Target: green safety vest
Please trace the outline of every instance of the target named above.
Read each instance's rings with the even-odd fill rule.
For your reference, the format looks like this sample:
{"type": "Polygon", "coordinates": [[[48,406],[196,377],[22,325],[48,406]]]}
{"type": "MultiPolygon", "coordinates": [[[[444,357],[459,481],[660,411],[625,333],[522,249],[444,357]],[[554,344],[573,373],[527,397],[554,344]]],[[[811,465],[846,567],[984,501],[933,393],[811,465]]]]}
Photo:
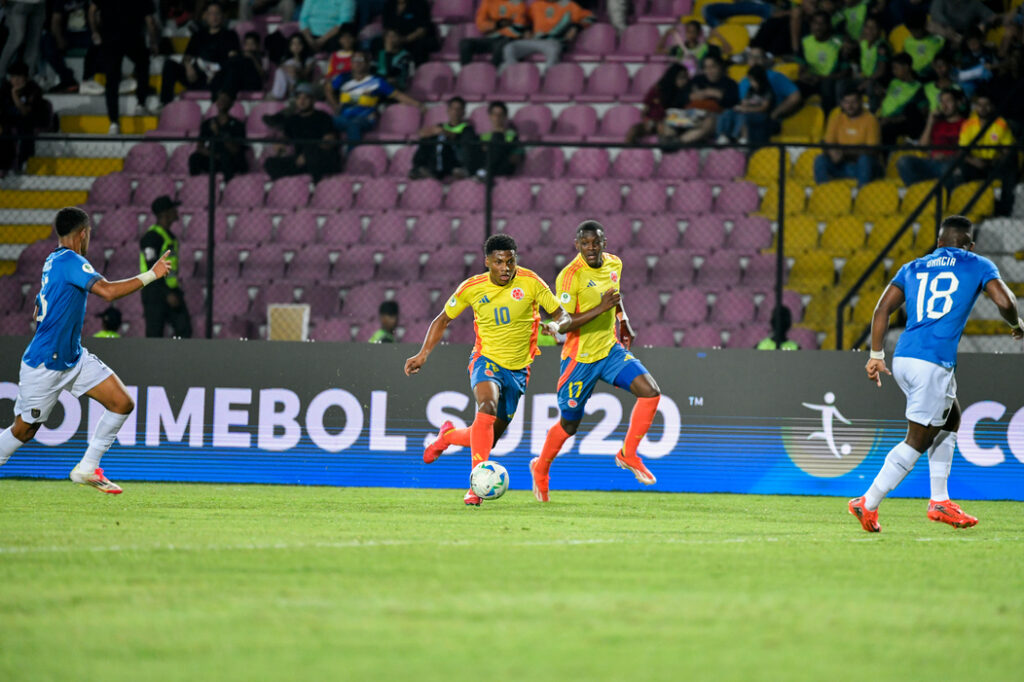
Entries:
{"type": "Polygon", "coordinates": [[[447,123],[443,123],[441,127],[446,132],[450,133],[454,135],[460,135],[467,126],[467,122],[463,122],[453,126],[447,123]]]}
{"type": "MultiPolygon", "coordinates": [[[[925,95],[928,99],[930,111],[938,111],[939,107],[939,96],[944,88],[938,86],[936,82],[934,81],[925,84],[924,89],[925,95]]],[[[958,91],[962,92],[962,89],[955,83],[949,86],[949,87],[958,91]]]]}
{"type": "Polygon", "coordinates": [[[786,351],[795,350],[799,350],[799,346],[796,342],[787,339],[779,346],[772,337],[767,337],[759,342],[756,348],[758,350],[782,350],[786,351]]]}
{"type": "Polygon", "coordinates": [[[917,39],[912,36],[907,36],[903,45],[903,51],[911,57],[913,70],[919,74],[929,67],[933,59],[943,48],[945,41],[943,37],[935,35],[928,35],[921,39],[917,39]]]}
{"type": "Polygon", "coordinates": [[[839,14],[845,19],[845,24],[847,35],[854,40],[859,40],[862,28],[866,18],[869,3],[868,0],[864,0],[854,7],[844,7],[839,14]]]}
{"type": "Polygon", "coordinates": [[[880,46],[884,43],[880,38],[875,44],[871,45],[865,40],[859,41],[860,51],[860,67],[861,75],[865,77],[869,77],[874,75],[878,66],[880,46]]]}
{"type": "Polygon", "coordinates": [[[397,341],[394,335],[388,332],[383,329],[379,329],[372,335],[368,341],[370,343],[393,343],[397,341]]]}
{"type": "MultiPolygon", "coordinates": [[[[161,225],[153,224],[147,232],[154,231],[161,236],[163,242],[157,254],[162,254],[169,250],[172,254],[167,258],[170,265],[170,270],[165,279],[167,286],[171,288],[178,288],[178,278],[177,276],[179,260],[178,261],[179,245],[178,240],[174,237],[161,225]]],[[[146,272],[148,269],[144,253],[140,253],[140,272],[146,272]]]]}
{"type": "Polygon", "coordinates": [[[884,98],[880,106],[878,114],[882,117],[892,116],[900,113],[907,106],[923,87],[921,83],[916,81],[910,82],[901,81],[894,78],[890,83],[888,87],[884,98]]]}
{"type": "Polygon", "coordinates": [[[94,334],[94,338],[120,338],[121,336],[118,332],[105,330],[102,330],[94,334]]]}
{"type": "MultiPolygon", "coordinates": [[[[516,132],[510,129],[505,131],[504,136],[504,141],[510,144],[515,142],[517,138],[516,132]]],[[[480,140],[484,143],[490,142],[494,134],[493,132],[488,132],[480,135],[480,140]]]]}
{"type": "Polygon", "coordinates": [[[818,76],[826,76],[832,74],[836,69],[840,58],[841,43],[833,36],[823,42],[818,41],[811,35],[807,35],[802,39],[803,57],[809,69],[818,76]]]}

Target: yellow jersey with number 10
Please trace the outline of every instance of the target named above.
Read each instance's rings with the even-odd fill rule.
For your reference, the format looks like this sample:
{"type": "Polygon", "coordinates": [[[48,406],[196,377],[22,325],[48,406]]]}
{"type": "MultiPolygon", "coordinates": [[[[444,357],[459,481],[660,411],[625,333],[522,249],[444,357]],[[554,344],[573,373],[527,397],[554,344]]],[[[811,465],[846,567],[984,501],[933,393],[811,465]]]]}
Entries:
{"type": "Polygon", "coordinates": [[[476,339],[473,356],[483,355],[508,370],[518,370],[529,366],[536,355],[540,354],[537,344],[540,320],[538,305],[551,314],[560,306],[545,282],[534,272],[519,266],[515,275],[506,286],[493,284],[487,272],[465,280],[447,302],[444,312],[453,320],[467,307],[473,308],[476,339]]]}
{"type": "MultiPolygon", "coordinates": [[[[591,268],[580,254],[560,272],[556,281],[559,302],[571,313],[585,312],[598,306],[603,293],[609,289],[620,290],[622,263],[618,257],[604,252],[602,264],[599,268],[591,268]]],[[[563,359],[570,358],[582,363],[593,363],[605,358],[616,343],[616,311],[612,309],[601,314],[575,331],[569,332],[561,354],[563,359]]]]}

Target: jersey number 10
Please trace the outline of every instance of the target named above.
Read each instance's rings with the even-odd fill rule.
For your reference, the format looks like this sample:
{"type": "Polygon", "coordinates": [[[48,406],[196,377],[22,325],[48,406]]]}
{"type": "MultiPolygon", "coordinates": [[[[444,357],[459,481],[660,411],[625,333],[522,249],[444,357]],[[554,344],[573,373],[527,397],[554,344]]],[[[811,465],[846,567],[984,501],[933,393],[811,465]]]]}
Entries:
{"type": "Polygon", "coordinates": [[[926,317],[933,320],[942,318],[951,311],[953,304],[952,295],[958,290],[959,280],[953,272],[937,272],[933,277],[928,273],[918,273],[916,276],[919,281],[919,286],[916,299],[916,319],[921,322],[926,317]],[[926,288],[928,295],[926,302],[926,288]]]}
{"type": "Polygon", "coordinates": [[[494,316],[496,325],[508,324],[510,321],[510,310],[506,307],[494,308],[494,316]]]}

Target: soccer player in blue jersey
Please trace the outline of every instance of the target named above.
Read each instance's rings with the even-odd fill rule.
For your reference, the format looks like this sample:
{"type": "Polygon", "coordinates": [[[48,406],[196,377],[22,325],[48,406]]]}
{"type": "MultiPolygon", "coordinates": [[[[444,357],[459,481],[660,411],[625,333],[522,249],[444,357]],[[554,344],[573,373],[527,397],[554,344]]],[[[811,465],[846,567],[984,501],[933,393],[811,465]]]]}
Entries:
{"type": "Polygon", "coordinates": [[[58,211],[54,222],[60,245],[47,257],[42,269],[42,286],[35,302],[36,331],[22,358],[14,424],[0,433],[0,465],[4,464],[19,447],[30,440],[47,419],[63,389],[77,397],[87,395],[106,407],[83,457],[70,474],[71,481],[94,487],[104,493],[119,494],[123,490],[105,477],[99,463],[134,407],[134,403],[117,375],[81,345],[81,336],[86,310],[87,294],[92,293],[110,302],[124,297],[165,276],[170,269],[167,252],[147,271],[129,279],[110,282],[95,271],[86,258],[91,232],[88,215],[80,209],[71,207],[58,211]]]}
{"type": "Polygon", "coordinates": [[[947,482],[953,457],[961,413],[956,397],[955,370],[959,340],[978,295],[984,290],[1010,326],[1015,339],[1024,338],[1024,321],[1019,316],[1016,299],[991,261],[973,252],[973,225],[964,216],[950,216],[942,221],[936,249],[930,254],[903,265],[879,299],[872,318],[870,358],[866,365],[867,377],[881,387],[881,373],[892,375],[907,398],[906,416],[909,428],[905,439],[889,451],[881,469],[865,495],[849,501],[848,509],[868,532],[880,532],[877,509],[882,499],[904,479],[922,453],[928,452],[931,492],[927,518],[960,528],[973,527],[978,521],[948,499],[947,482]],[[885,365],[883,345],[890,315],[907,301],[907,325],[893,353],[892,373],[885,365]]]}

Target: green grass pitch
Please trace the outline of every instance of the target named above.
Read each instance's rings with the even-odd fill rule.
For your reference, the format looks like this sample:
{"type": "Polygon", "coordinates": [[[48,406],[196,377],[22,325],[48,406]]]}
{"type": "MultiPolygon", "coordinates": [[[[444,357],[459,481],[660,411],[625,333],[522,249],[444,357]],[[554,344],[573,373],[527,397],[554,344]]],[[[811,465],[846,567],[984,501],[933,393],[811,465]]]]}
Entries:
{"type": "Polygon", "coordinates": [[[0,480],[0,680],[191,680],[858,680],[1020,680],[1024,674],[1024,505],[973,501],[964,508],[982,519],[976,529],[958,530],[925,520],[926,501],[891,499],[882,506],[882,534],[866,535],[838,498],[553,492],[553,503],[538,505],[528,492],[515,491],[478,509],[463,507],[461,490],[354,489],[126,483],[125,494],[112,498],[68,482],[0,480]]]}

